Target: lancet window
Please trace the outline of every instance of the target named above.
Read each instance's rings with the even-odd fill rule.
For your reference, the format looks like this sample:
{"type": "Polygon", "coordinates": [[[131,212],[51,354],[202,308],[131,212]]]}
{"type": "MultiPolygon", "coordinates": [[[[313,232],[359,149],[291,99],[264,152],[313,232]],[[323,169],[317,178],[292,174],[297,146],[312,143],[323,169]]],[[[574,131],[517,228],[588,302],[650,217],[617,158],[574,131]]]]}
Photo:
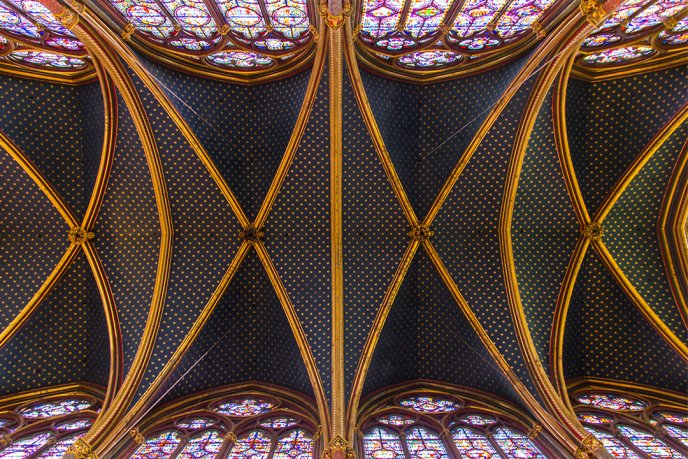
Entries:
{"type": "Polygon", "coordinates": [[[84,436],[95,420],[101,403],[95,398],[90,396],[71,396],[48,398],[37,401],[24,402],[0,409],[0,455],[0,459],[60,459],[70,446],[79,438],[84,436]]]}
{"type": "Polygon", "coordinates": [[[175,412],[154,416],[155,421],[145,432],[145,441],[126,456],[132,459],[201,459],[313,459],[316,450],[317,430],[312,418],[304,408],[297,403],[271,396],[252,394],[234,394],[201,402],[191,401],[193,409],[183,405],[175,412]]]}
{"type": "Polygon", "coordinates": [[[584,392],[574,394],[575,409],[579,420],[585,428],[597,438],[614,457],[632,459],[656,459],[661,458],[688,459],[688,416],[680,411],[679,407],[668,406],[650,398],[639,397],[608,391],[584,392]]]}
{"type": "Polygon", "coordinates": [[[448,459],[471,458],[499,459],[520,458],[546,459],[555,456],[548,453],[548,448],[538,438],[536,431],[531,431],[513,417],[491,407],[489,402],[481,403],[452,394],[428,393],[413,393],[395,397],[378,404],[374,410],[364,414],[361,426],[361,447],[366,459],[448,459]]]}

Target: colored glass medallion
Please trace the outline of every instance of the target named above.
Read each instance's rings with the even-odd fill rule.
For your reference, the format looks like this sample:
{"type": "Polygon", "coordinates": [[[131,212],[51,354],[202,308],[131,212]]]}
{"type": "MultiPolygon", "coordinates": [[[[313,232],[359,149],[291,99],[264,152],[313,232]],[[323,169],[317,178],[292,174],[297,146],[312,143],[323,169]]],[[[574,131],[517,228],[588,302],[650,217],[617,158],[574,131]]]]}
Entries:
{"type": "Polygon", "coordinates": [[[603,33],[599,34],[592,35],[585,39],[582,45],[585,47],[595,48],[594,47],[608,46],[622,39],[619,35],[611,33],[603,33]]]}
{"type": "Polygon", "coordinates": [[[0,3],[0,27],[6,31],[15,34],[35,39],[41,37],[41,32],[37,26],[24,16],[14,11],[8,7],[0,3]]]}
{"type": "MultiPolygon", "coordinates": [[[[235,51],[233,52],[221,52],[210,55],[207,59],[214,64],[221,66],[243,69],[249,69],[264,68],[268,67],[274,63],[273,59],[263,55],[256,53],[240,51],[235,51]]],[[[234,416],[245,416],[250,414],[231,414],[234,416]]],[[[259,413],[250,413],[254,415],[259,413]]]]}
{"type": "Polygon", "coordinates": [[[512,429],[508,428],[500,427],[493,432],[493,437],[501,449],[506,453],[508,457],[535,459],[548,459],[544,455],[527,436],[512,429]]]}
{"type": "Polygon", "coordinates": [[[212,426],[216,424],[216,421],[212,419],[199,417],[200,418],[194,418],[187,420],[182,420],[177,422],[177,426],[189,430],[196,430],[212,426]]]}
{"type": "Polygon", "coordinates": [[[659,25],[665,20],[679,13],[687,6],[684,0],[658,0],[648,6],[630,20],[624,29],[627,34],[634,34],[655,26],[659,25]]]}
{"type": "Polygon", "coordinates": [[[400,438],[397,434],[390,432],[385,429],[377,427],[369,430],[365,434],[363,440],[364,451],[366,459],[404,459],[404,453],[400,438]]]}
{"type": "Polygon", "coordinates": [[[506,5],[506,0],[468,0],[462,7],[457,16],[452,30],[460,37],[468,37],[480,33],[485,32],[497,14],[506,5]]]}
{"type": "Polygon", "coordinates": [[[26,13],[33,20],[50,31],[61,35],[75,38],[74,34],[63,26],[61,22],[52,14],[48,8],[36,0],[8,0],[18,8],[26,13]]]}
{"type": "Polygon", "coordinates": [[[229,459],[267,459],[270,452],[272,441],[269,435],[262,431],[256,430],[239,438],[234,445],[228,458],[229,459]]]}
{"type": "Polygon", "coordinates": [[[608,452],[616,459],[640,459],[640,457],[629,447],[620,441],[611,434],[605,431],[590,428],[586,426],[586,429],[596,437],[603,445],[608,452]]]}
{"type": "Polygon", "coordinates": [[[400,18],[404,2],[403,0],[365,0],[363,4],[363,13],[361,25],[361,32],[374,38],[381,38],[395,31],[400,18]]]}
{"type": "Polygon", "coordinates": [[[396,414],[392,414],[388,415],[384,415],[376,419],[381,423],[386,425],[403,426],[410,425],[414,423],[415,419],[407,416],[396,414]]]}
{"type": "Polygon", "coordinates": [[[496,459],[500,457],[485,435],[470,428],[461,427],[452,431],[452,438],[457,448],[463,457],[479,459],[496,459]]]}
{"type": "Polygon", "coordinates": [[[263,420],[260,424],[263,427],[270,428],[276,430],[294,426],[298,423],[297,419],[289,417],[280,416],[263,420]]]}
{"type": "Polygon", "coordinates": [[[685,459],[685,456],[681,454],[673,448],[667,445],[653,435],[640,429],[633,427],[621,425],[618,429],[620,433],[630,440],[630,442],[640,450],[649,455],[650,457],[660,459],[660,458],[685,459]]]}
{"type": "MultiPolygon", "coordinates": [[[[60,401],[40,403],[24,409],[19,412],[23,417],[32,419],[45,418],[63,415],[84,410],[92,406],[92,403],[86,400],[80,399],[65,399],[60,401]]],[[[47,53],[39,53],[42,54],[49,54],[47,53]]]]}
{"type": "Polygon", "coordinates": [[[458,420],[465,423],[478,426],[483,426],[495,424],[496,420],[492,417],[478,414],[469,414],[467,415],[459,416],[458,420]]]}
{"type": "Polygon", "coordinates": [[[166,459],[170,457],[172,453],[176,450],[181,440],[179,434],[173,431],[166,431],[152,438],[148,439],[139,447],[131,458],[132,459],[166,459]]]}
{"type": "Polygon", "coordinates": [[[415,427],[408,431],[406,437],[406,442],[411,459],[450,459],[443,443],[436,433],[424,427],[415,427]]]}
{"type": "Polygon", "coordinates": [[[304,431],[296,428],[278,439],[273,459],[312,459],[313,455],[313,439],[304,431]]]}
{"type": "Polygon", "coordinates": [[[415,38],[419,38],[436,31],[444,18],[448,9],[453,0],[411,0],[411,6],[405,26],[405,30],[415,38]]]}
{"type": "Polygon", "coordinates": [[[454,411],[460,407],[460,403],[450,400],[433,396],[415,396],[413,397],[407,398],[401,401],[400,405],[407,407],[419,412],[429,413],[433,414],[438,413],[445,413],[454,411]]]}
{"type": "MultiPolygon", "coordinates": [[[[77,70],[87,67],[87,62],[81,59],[42,51],[14,51],[9,55],[9,59],[18,63],[27,64],[47,68],[53,70],[77,70]]],[[[49,417],[47,416],[33,416],[34,417],[49,417]]],[[[65,414],[70,411],[67,411],[59,414],[65,414]]],[[[30,417],[33,415],[24,415],[30,417]]]]}
{"type": "Polygon", "coordinates": [[[577,401],[583,404],[594,406],[598,408],[603,408],[613,410],[640,411],[647,407],[644,402],[637,400],[612,394],[584,394],[577,397],[577,401]]]}
{"type": "Polygon", "coordinates": [[[56,429],[62,431],[71,431],[85,429],[92,425],[92,419],[80,419],[80,420],[64,422],[59,424],[55,426],[56,429]]]}

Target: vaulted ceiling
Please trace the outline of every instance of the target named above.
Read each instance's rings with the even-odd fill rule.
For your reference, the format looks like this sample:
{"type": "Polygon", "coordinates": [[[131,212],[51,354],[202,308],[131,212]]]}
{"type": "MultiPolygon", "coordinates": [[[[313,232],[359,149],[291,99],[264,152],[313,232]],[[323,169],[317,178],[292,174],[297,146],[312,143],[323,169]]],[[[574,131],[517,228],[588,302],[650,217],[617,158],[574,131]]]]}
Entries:
{"type": "MultiPolygon", "coordinates": [[[[57,14],[39,39],[5,27],[0,31],[7,48],[0,64],[0,396],[81,380],[108,389],[103,413],[113,414],[101,432],[91,438],[103,453],[155,402],[170,401],[201,390],[252,380],[291,388],[316,399],[324,426],[332,423],[332,434],[349,435],[337,425],[346,416],[349,430],[354,428],[357,405],[368,394],[405,380],[429,379],[481,390],[506,398],[541,421],[566,446],[566,434],[574,438],[578,427],[569,425],[567,384],[580,378],[614,379],[685,392],[687,351],[688,147],[686,141],[688,79],[682,49],[656,43],[680,33],[687,2],[644,2],[670,11],[663,23],[651,23],[643,35],[616,29],[632,27],[642,10],[614,25],[617,46],[650,42],[653,54],[595,66],[580,61],[593,52],[580,46],[589,34],[610,33],[604,22],[620,2],[605,2],[605,16],[586,18],[577,2],[539,2],[552,7],[516,41],[463,63],[429,70],[374,59],[375,45],[361,16],[371,3],[344,5],[348,16],[304,5],[310,25],[290,58],[281,49],[264,68],[221,67],[206,59],[236,46],[259,52],[258,38],[249,43],[230,30],[204,55],[169,50],[174,44],[153,42],[105,3],[33,2],[57,14]],[[45,52],[49,34],[85,43],[64,58],[82,59],[85,67],[57,69],[19,61],[13,51],[45,52]]],[[[453,19],[472,3],[456,1],[449,9],[453,19]]],[[[15,13],[28,5],[13,0],[0,4],[15,13]]],[[[433,46],[448,33],[436,25],[433,46]]],[[[391,29],[389,39],[415,30],[391,29]]]]}

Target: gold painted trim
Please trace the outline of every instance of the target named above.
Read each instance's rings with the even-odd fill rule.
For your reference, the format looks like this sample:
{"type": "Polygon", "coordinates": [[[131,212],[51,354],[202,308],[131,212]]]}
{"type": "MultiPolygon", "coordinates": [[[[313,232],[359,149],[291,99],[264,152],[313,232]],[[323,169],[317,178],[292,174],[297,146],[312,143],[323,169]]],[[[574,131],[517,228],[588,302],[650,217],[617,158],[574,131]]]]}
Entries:
{"type": "Polygon", "coordinates": [[[329,410],[325,393],[323,387],[323,383],[305,333],[296,313],[294,306],[284,285],[263,243],[261,241],[254,246],[258,256],[264,268],[279,299],[304,361],[314,392],[322,429],[322,434],[325,439],[330,439],[329,424],[329,410]]]}
{"type": "Polygon", "coordinates": [[[331,410],[332,438],[345,435],[345,423],[346,419],[345,402],[344,343],[344,292],[343,269],[343,156],[342,116],[343,52],[343,30],[339,28],[330,30],[329,43],[329,64],[328,68],[329,82],[330,148],[330,214],[331,236],[331,281],[332,297],[331,312],[332,316],[331,361],[332,408],[331,410]]]}
{"type": "Polygon", "coordinates": [[[367,374],[380,336],[400,288],[411,266],[416,253],[420,245],[420,241],[413,239],[409,244],[400,262],[378,310],[376,316],[368,334],[357,367],[352,386],[347,412],[347,438],[354,439],[354,433],[357,423],[358,410],[367,374]]]}
{"type": "Polygon", "coordinates": [[[685,49],[675,49],[677,50],[664,51],[660,54],[641,61],[640,62],[610,67],[600,68],[578,65],[574,65],[571,75],[574,78],[589,82],[595,82],[608,81],[672,68],[685,65],[685,49]]]}
{"type": "Polygon", "coordinates": [[[579,441],[586,438],[587,432],[557,394],[544,368],[532,338],[520,295],[512,239],[511,229],[521,171],[528,147],[531,133],[548,92],[568,58],[567,54],[575,52],[581,43],[569,42],[549,63],[534,85],[521,118],[510,158],[500,212],[499,225],[500,250],[504,279],[510,312],[512,317],[520,349],[534,383],[548,409],[579,441]]]}
{"type": "Polygon", "coordinates": [[[673,405],[675,408],[685,410],[686,402],[686,394],[662,388],[641,384],[640,383],[594,377],[581,377],[579,378],[574,378],[568,383],[567,388],[569,393],[576,393],[584,391],[607,391],[618,392],[640,398],[650,398],[663,404],[673,405]]]}
{"type": "MultiPolygon", "coordinates": [[[[125,412],[143,376],[152,352],[162,316],[170,273],[172,249],[172,223],[170,205],[158,150],[152,130],[142,103],[129,77],[117,55],[113,52],[113,48],[103,44],[100,40],[100,35],[87,27],[88,21],[81,21],[72,28],[77,37],[85,44],[91,55],[98,59],[119,90],[130,112],[141,141],[151,176],[158,214],[160,219],[161,235],[160,250],[153,293],[145,329],[129,372],[117,394],[112,401],[110,408],[102,411],[83,440],[97,449],[99,440],[125,412]]],[[[40,0],[43,5],[47,7],[54,13],[63,11],[65,7],[54,0],[40,0]]]]}
{"type": "Polygon", "coordinates": [[[686,141],[680,154],[665,192],[659,219],[657,226],[661,252],[667,275],[676,303],[685,325],[688,327],[688,308],[685,288],[688,288],[688,241],[686,237],[685,229],[688,225],[688,169],[688,141],[686,141]]]}
{"type": "Polygon", "coordinates": [[[618,265],[602,240],[594,241],[592,244],[603,263],[616,280],[618,284],[630,300],[652,327],[683,360],[688,362],[688,348],[666,325],[637,291],[618,265]]]}
{"type": "Polygon", "coordinates": [[[105,390],[101,387],[90,383],[81,382],[79,383],[70,383],[29,390],[7,395],[0,397],[0,410],[6,410],[24,404],[47,398],[65,397],[79,395],[84,395],[95,400],[100,401],[103,399],[105,390]]]}
{"type": "Polygon", "coordinates": [[[501,354],[464,298],[438,254],[430,241],[424,241],[423,245],[443,281],[451,293],[455,301],[487,350],[513,388],[540,423],[566,448],[569,453],[574,453],[578,446],[578,438],[572,437],[570,431],[562,427],[554,417],[540,405],[514,372],[506,360],[501,354]]]}

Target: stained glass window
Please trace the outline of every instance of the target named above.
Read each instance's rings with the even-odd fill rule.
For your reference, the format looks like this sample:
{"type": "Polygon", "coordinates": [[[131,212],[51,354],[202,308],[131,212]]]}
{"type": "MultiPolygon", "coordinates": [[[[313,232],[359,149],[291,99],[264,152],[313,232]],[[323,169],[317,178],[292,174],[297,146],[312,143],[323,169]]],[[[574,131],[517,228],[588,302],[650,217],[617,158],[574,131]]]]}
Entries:
{"type": "Polygon", "coordinates": [[[234,400],[223,403],[216,408],[216,411],[229,416],[235,416],[240,417],[251,416],[268,412],[274,408],[274,404],[266,400],[254,399],[242,399],[238,400],[234,400]]]}
{"type": "Polygon", "coordinates": [[[419,38],[436,31],[441,23],[448,9],[453,0],[410,0],[411,4],[405,26],[405,31],[414,37],[419,38]]]}
{"type": "Polygon", "coordinates": [[[685,459],[685,456],[681,454],[673,448],[667,445],[653,435],[647,432],[637,428],[628,426],[620,425],[618,427],[618,431],[627,438],[634,445],[640,450],[654,458],[662,458],[685,459]]]}
{"type": "Polygon", "coordinates": [[[234,52],[221,52],[210,55],[207,59],[212,63],[221,66],[233,68],[249,69],[266,68],[270,66],[274,63],[274,60],[266,56],[256,53],[241,51],[236,51],[234,52]]]}
{"type": "Polygon", "coordinates": [[[458,418],[459,421],[469,424],[479,426],[485,426],[497,423],[493,417],[484,415],[476,414],[469,414],[467,415],[463,415],[458,418]]]}
{"type": "Polygon", "coordinates": [[[181,440],[179,434],[173,431],[167,431],[147,440],[139,447],[131,458],[132,459],[166,459],[170,457],[173,452],[177,449],[181,440]]]}
{"type": "Polygon", "coordinates": [[[625,28],[625,32],[629,34],[633,34],[662,23],[665,20],[680,12],[687,7],[683,0],[657,0],[635,15],[628,23],[625,28]]]}
{"type": "Polygon", "coordinates": [[[263,427],[274,429],[276,430],[296,425],[299,421],[297,419],[290,417],[281,416],[279,417],[269,418],[261,421],[260,425],[263,427]]]}
{"type": "Polygon", "coordinates": [[[83,436],[83,434],[65,438],[64,438],[59,441],[53,446],[48,449],[41,454],[40,453],[39,459],[62,459],[68,448],[79,438],[83,436]]]}
{"type": "Polygon", "coordinates": [[[213,419],[200,417],[198,418],[194,418],[187,420],[182,420],[177,422],[177,425],[182,428],[190,430],[196,430],[202,428],[210,427],[216,423],[213,419]]]}
{"type": "Polygon", "coordinates": [[[387,425],[401,426],[410,425],[414,423],[415,419],[408,416],[401,415],[397,414],[392,414],[388,415],[384,415],[376,419],[381,423],[387,425]]]}
{"type": "Polygon", "coordinates": [[[92,406],[92,402],[81,399],[67,399],[59,401],[40,403],[24,409],[19,412],[23,417],[32,419],[53,417],[76,412],[87,409],[92,406]]]}
{"type": "Polygon", "coordinates": [[[437,434],[423,427],[416,427],[409,430],[406,437],[406,442],[411,459],[450,459],[443,443],[437,434]]]}
{"type": "Polygon", "coordinates": [[[374,38],[381,38],[395,31],[401,16],[404,0],[369,0],[363,2],[363,12],[361,24],[361,32],[374,38]]]}
{"type": "Polygon", "coordinates": [[[655,418],[660,420],[678,424],[688,424],[688,415],[670,412],[660,412],[654,414],[655,418]]]}
{"type": "Polygon", "coordinates": [[[433,414],[438,413],[445,413],[454,411],[460,407],[460,403],[440,397],[430,396],[415,396],[413,397],[407,398],[401,401],[400,405],[407,407],[419,412],[429,413],[433,414]]]}
{"type": "Polygon", "coordinates": [[[498,13],[505,5],[508,0],[474,0],[472,1],[467,1],[462,7],[458,14],[453,27],[453,31],[460,37],[468,37],[486,31],[488,26],[498,13]]]}
{"type": "Polygon", "coordinates": [[[273,459],[312,459],[313,453],[313,439],[305,432],[299,429],[295,429],[278,439],[273,459]]]}
{"type": "Polygon", "coordinates": [[[596,437],[603,445],[608,452],[616,459],[641,459],[633,450],[610,434],[604,431],[586,427],[586,429],[596,437]]]}
{"type": "Polygon", "coordinates": [[[642,401],[616,395],[612,394],[584,394],[577,397],[577,401],[582,404],[594,406],[598,408],[603,408],[613,410],[641,411],[646,408],[646,404],[642,401]]]}
{"type": "Polygon", "coordinates": [[[192,437],[177,456],[177,459],[213,459],[220,450],[223,442],[223,439],[219,431],[213,430],[209,430],[192,437]]]}
{"type": "Polygon", "coordinates": [[[366,459],[404,459],[403,447],[400,439],[398,435],[382,428],[377,427],[369,430],[364,434],[363,443],[366,459]]]}
{"type": "Polygon", "coordinates": [[[76,70],[86,68],[87,64],[84,60],[77,58],[63,55],[40,51],[14,51],[9,55],[9,59],[18,63],[28,64],[55,70],[76,70]]]}
{"type": "Polygon", "coordinates": [[[531,25],[542,16],[547,9],[554,3],[554,0],[515,0],[501,17],[498,22],[495,30],[502,38],[507,38],[530,29],[531,25]]]}
{"type": "Polygon", "coordinates": [[[44,446],[48,444],[48,441],[52,438],[52,434],[47,432],[43,432],[16,440],[13,444],[0,451],[0,459],[23,459],[36,452],[44,446]]]}
{"type": "Polygon", "coordinates": [[[584,413],[586,414],[578,414],[578,418],[582,423],[595,424],[607,424],[611,423],[615,420],[611,417],[594,414],[584,413]]]}
{"type": "Polygon", "coordinates": [[[642,59],[642,58],[647,57],[654,53],[654,49],[649,46],[627,46],[627,47],[605,50],[600,52],[587,55],[582,58],[582,61],[587,64],[596,64],[600,65],[625,63],[642,59]]]}
{"type": "Polygon", "coordinates": [[[485,459],[499,458],[498,454],[485,435],[472,429],[463,427],[452,430],[452,437],[455,445],[463,457],[485,459]]]}
{"type": "Polygon", "coordinates": [[[535,459],[547,459],[544,455],[527,436],[512,429],[501,427],[496,429],[493,434],[495,440],[502,450],[506,453],[508,457],[535,459]]]}
{"type": "Polygon", "coordinates": [[[662,426],[665,431],[672,437],[679,441],[688,447],[688,429],[682,427],[671,425],[666,424],[662,426]]]}
{"type": "Polygon", "coordinates": [[[271,448],[272,440],[270,436],[265,432],[256,430],[237,439],[227,459],[267,459],[271,448]]]}

